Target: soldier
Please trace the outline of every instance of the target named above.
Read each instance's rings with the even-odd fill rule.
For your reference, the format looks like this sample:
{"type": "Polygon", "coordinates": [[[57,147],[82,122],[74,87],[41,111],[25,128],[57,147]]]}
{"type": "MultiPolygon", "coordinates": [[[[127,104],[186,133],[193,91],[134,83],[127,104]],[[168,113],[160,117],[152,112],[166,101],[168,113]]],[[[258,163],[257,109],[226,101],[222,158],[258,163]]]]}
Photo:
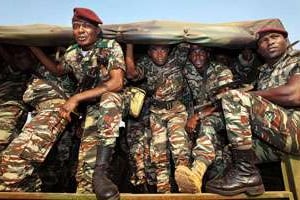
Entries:
{"type": "Polygon", "coordinates": [[[181,100],[183,89],[184,78],[182,72],[188,50],[185,43],[171,50],[169,45],[150,45],[148,51],[148,56],[143,56],[135,65],[132,44],[127,44],[126,57],[126,63],[128,68],[128,72],[134,80],[140,80],[146,77],[148,95],[151,96],[150,111],[150,128],[152,136],[151,143],[151,162],[153,162],[156,171],[157,181],[157,192],[163,193],[170,192],[169,175],[169,162],[168,150],[171,150],[171,155],[174,161],[176,167],[183,165],[187,165],[189,156],[188,143],[188,138],[184,129],[187,117],[186,109],[181,100]]]}
{"type": "MultiPolygon", "coordinates": [[[[41,160],[41,164],[37,170],[38,178],[40,178],[42,183],[40,190],[43,192],[72,192],[76,191],[76,184],[75,177],[78,158],[78,150],[80,138],[77,134],[79,127],[77,121],[68,124],[65,129],[61,128],[62,131],[55,140],[54,145],[49,146],[50,150],[47,154],[45,158],[41,160]]],[[[60,77],[54,75],[46,70],[44,66],[39,66],[34,74],[34,79],[25,93],[24,98],[27,104],[30,104],[32,108],[36,108],[32,112],[32,117],[34,118],[41,113],[40,106],[36,106],[48,101],[49,103],[49,108],[45,107],[44,110],[49,109],[51,110],[51,102],[58,101],[53,97],[57,96],[57,99],[63,99],[69,97],[75,90],[75,83],[73,79],[67,75],[60,77]]],[[[61,51],[65,47],[58,47],[55,51],[61,51]]],[[[62,58],[56,57],[57,61],[62,58]]],[[[55,106],[63,106],[58,104],[55,106]]],[[[63,104],[66,101],[62,101],[63,104]]],[[[38,129],[33,131],[39,131],[38,129]]]]}
{"type": "MultiPolygon", "coordinates": [[[[136,118],[129,116],[127,119],[127,127],[126,131],[127,135],[126,134],[127,141],[129,148],[129,161],[131,169],[131,175],[130,182],[134,185],[134,189],[138,192],[151,192],[155,184],[155,175],[154,170],[151,163],[150,154],[150,145],[151,135],[149,121],[150,123],[150,110],[149,112],[150,104],[150,98],[146,96],[143,106],[142,110],[139,116],[136,118]]],[[[144,88],[145,83],[143,80],[143,83],[139,84],[138,87],[144,88]]]]}
{"type": "Polygon", "coordinates": [[[196,138],[195,144],[192,150],[192,155],[194,160],[191,168],[184,166],[178,167],[175,176],[180,192],[197,193],[201,192],[202,180],[203,176],[206,171],[207,167],[222,156],[220,152],[224,146],[224,142],[222,142],[223,135],[219,132],[226,129],[222,120],[222,113],[219,112],[219,107],[212,102],[217,94],[224,91],[215,91],[214,89],[219,88],[233,81],[233,76],[229,68],[224,65],[210,61],[209,55],[210,57],[209,49],[200,45],[194,44],[190,46],[189,60],[185,66],[184,71],[190,88],[192,88],[193,104],[193,112],[189,116],[186,128],[189,134],[197,134],[192,136],[196,138]]]}
{"type": "MultiPolygon", "coordinates": [[[[140,115],[137,117],[133,117],[129,116],[127,119],[126,131],[127,135],[126,136],[129,148],[129,162],[131,171],[130,172],[130,182],[134,187],[134,191],[141,193],[149,193],[156,192],[156,180],[155,171],[151,163],[150,152],[151,131],[150,130],[150,108],[151,98],[146,94],[142,109],[140,115]]],[[[136,82],[131,80],[128,85],[137,86],[145,91],[147,90],[147,82],[144,78],[143,80],[136,82]]],[[[134,79],[131,75],[128,70],[126,75],[129,80],[134,79]]]]}
{"type": "Polygon", "coordinates": [[[254,83],[257,77],[258,73],[258,69],[257,69],[261,64],[261,63],[258,57],[254,51],[253,49],[249,48],[244,48],[246,49],[242,49],[240,53],[238,54],[237,58],[233,60],[232,66],[234,70],[235,74],[234,73],[235,79],[240,80],[244,83],[248,83],[249,84],[254,83]]]}
{"type": "Polygon", "coordinates": [[[119,44],[114,40],[108,40],[101,37],[102,31],[99,25],[103,23],[92,10],[85,8],[75,8],[72,22],[73,30],[73,34],[77,44],[73,45],[67,49],[63,61],[58,64],[54,63],[38,48],[31,48],[35,54],[48,69],[58,74],[72,73],[75,77],[78,83],[78,91],[66,101],[60,109],[60,114],[64,119],[71,120],[71,112],[75,111],[76,107],[84,102],[88,103],[86,110],[86,116],[79,154],[79,163],[77,177],[78,187],[76,191],[90,193],[94,191],[98,199],[118,199],[119,195],[118,188],[112,182],[108,176],[108,171],[110,162],[119,132],[119,126],[122,117],[123,99],[121,92],[123,88],[125,67],[124,59],[122,50],[119,44]]]}
{"type": "Polygon", "coordinates": [[[288,33],[282,28],[276,28],[273,27],[260,29],[257,33],[257,52],[261,55],[265,62],[259,69],[260,71],[257,82],[257,91],[247,93],[235,90],[229,91],[222,99],[222,106],[226,124],[227,136],[231,147],[233,163],[223,177],[208,182],[206,186],[207,191],[225,195],[233,195],[244,192],[251,195],[257,195],[264,192],[264,186],[260,174],[254,164],[257,155],[258,161],[270,161],[279,160],[283,154],[291,154],[300,155],[299,141],[300,127],[300,114],[299,110],[300,100],[300,60],[299,53],[290,49],[287,37],[288,33]]]}
{"type": "MultiPolygon", "coordinates": [[[[1,154],[1,161],[0,168],[1,172],[0,181],[0,191],[40,191],[41,183],[36,172],[39,165],[44,161],[54,142],[64,129],[67,121],[58,116],[59,106],[62,106],[65,101],[65,97],[60,94],[49,82],[55,81],[54,85],[62,91],[64,91],[64,95],[68,96],[74,89],[69,81],[67,76],[61,77],[60,80],[48,72],[43,70],[43,67],[34,67],[37,69],[32,73],[42,75],[43,73],[45,79],[36,77],[28,86],[23,97],[24,102],[30,105],[34,108],[30,122],[26,124],[22,131],[8,146],[1,154]]],[[[38,65],[31,52],[28,48],[25,58],[31,60],[31,62],[27,61],[33,66],[38,65]]],[[[22,52],[26,52],[26,49],[22,48],[22,52]]]]}
{"type": "MultiPolygon", "coordinates": [[[[214,61],[223,65],[227,66],[228,68],[232,67],[232,58],[231,54],[230,54],[228,49],[220,48],[214,47],[216,48],[213,48],[212,56],[214,61]]],[[[232,68],[231,71],[233,71],[232,68]]]]}
{"type": "Polygon", "coordinates": [[[28,109],[25,105],[22,99],[22,95],[26,89],[26,85],[30,79],[31,75],[31,70],[33,70],[36,64],[33,56],[27,48],[20,46],[8,45],[0,44],[1,73],[0,74],[0,151],[6,148],[7,145],[20,133],[21,129],[26,121],[27,113],[28,109]]]}

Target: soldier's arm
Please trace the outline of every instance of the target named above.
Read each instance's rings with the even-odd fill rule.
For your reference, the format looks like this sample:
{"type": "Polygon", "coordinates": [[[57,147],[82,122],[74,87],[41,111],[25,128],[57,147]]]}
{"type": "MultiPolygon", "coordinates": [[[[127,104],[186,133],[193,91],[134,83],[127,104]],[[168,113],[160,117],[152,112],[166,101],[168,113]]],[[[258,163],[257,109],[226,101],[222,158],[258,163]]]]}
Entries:
{"type": "Polygon", "coordinates": [[[300,106],[300,74],[295,74],[290,77],[290,78],[286,84],[275,88],[271,88],[266,90],[254,91],[250,93],[260,96],[261,96],[274,103],[283,106],[300,106]]]}
{"type": "Polygon", "coordinates": [[[30,47],[30,48],[33,53],[46,68],[48,70],[54,74],[58,75],[59,76],[64,74],[64,70],[62,64],[58,63],[57,63],[47,56],[40,48],[36,47],[30,47]]]}
{"type": "Polygon", "coordinates": [[[103,94],[107,92],[117,92],[123,89],[124,78],[124,74],[125,74],[123,70],[119,68],[120,69],[114,69],[110,71],[110,79],[102,84],[101,84],[94,88],[78,93],[73,96],[69,98],[62,108],[61,107],[60,114],[61,116],[69,121],[71,121],[70,113],[82,102],[94,99],[99,97],[103,94]]]}
{"type": "Polygon", "coordinates": [[[211,115],[211,114],[217,110],[217,109],[213,104],[207,103],[202,106],[201,110],[197,112],[190,117],[188,118],[186,126],[186,131],[189,133],[195,132],[194,131],[199,123],[200,123],[200,120],[206,117],[211,115]]]}
{"type": "Polygon", "coordinates": [[[134,60],[134,52],[133,48],[134,50],[133,44],[127,44],[126,47],[126,53],[125,60],[127,68],[126,75],[128,79],[134,79],[138,77],[138,72],[137,72],[134,60]]]}
{"type": "Polygon", "coordinates": [[[124,58],[122,50],[119,44],[115,42],[113,42],[111,47],[110,50],[110,54],[106,57],[108,57],[107,69],[109,74],[108,75],[109,79],[95,87],[84,91],[78,94],[75,94],[72,98],[77,99],[75,100],[79,103],[80,102],[89,100],[100,97],[103,93],[108,92],[118,92],[123,89],[124,80],[124,76],[126,69],[124,61],[124,58]]]}
{"type": "Polygon", "coordinates": [[[85,91],[74,95],[72,98],[75,98],[79,102],[90,100],[101,96],[103,93],[108,92],[118,92],[123,89],[124,77],[124,71],[121,69],[114,69],[110,71],[110,79],[102,84],[96,87],[85,91]]]}

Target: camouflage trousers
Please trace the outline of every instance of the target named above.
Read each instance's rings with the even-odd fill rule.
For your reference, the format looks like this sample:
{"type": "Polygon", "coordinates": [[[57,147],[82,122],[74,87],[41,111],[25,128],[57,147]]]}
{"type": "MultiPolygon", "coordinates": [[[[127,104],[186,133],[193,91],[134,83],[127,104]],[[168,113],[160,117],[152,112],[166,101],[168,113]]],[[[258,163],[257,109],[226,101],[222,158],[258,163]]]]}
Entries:
{"type": "Polygon", "coordinates": [[[40,103],[37,109],[37,113],[30,122],[26,124],[22,132],[9,145],[1,154],[0,173],[0,191],[39,191],[38,185],[39,181],[33,181],[33,176],[36,177],[35,173],[33,174],[34,170],[44,161],[53,144],[58,136],[65,128],[67,121],[63,119],[59,116],[59,107],[66,101],[59,99],[58,99],[40,103]]]}
{"type": "Polygon", "coordinates": [[[27,112],[24,106],[20,102],[16,101],[6,101],[8,102],[0,103],[0,151],[1,151],[6,148],[7,145],[20,133],[23,126],[26,121],[27,113],[27,112]]]}
{"type": "Polygon", "coordinates": [[[124,98],[123,94],[109,92],[102,95],[100,103],[88,107],[86,117],[83,134],[79,151],[79,160],[77,172],[76,177],[78,184],[77,189],[77,193],[93,193],[92,178],[94,171],[97,153],[97,147],[100,143],[105,146],[110,146],[114,147],[116,143],[116,138],[119,137],[119,126],[122,119],[122,113],[124,106],[124,98]]]}
{"type": "Polygon", "coordinates": [[[200,128],[198,130],[195,147],[193,147],[192,154],[194,160],[200,160],[202,161],[208,166],[214,161],[216,157],[216,153],[220,153],[224,147],[225,145],[225,141],[226,135],[225,130],[225,126],[224,122],[222,118],[222,114],[218,112],[216,112],[211,115],[206,117],[201,120],[200,128]]]}
{"type": "Polygon", "coordinates": [[[292,112],[270,102],[262,97],[236,90],[231,90],[223,97],[222,102],[223,110],[226,123],[226,127],[229,143],[240,149],[245,149],[253,147],[257,150],[262,151],[258,155],[261,161],[269,158],[269,162],[273,159],[278,160],[278,152],[284,152],[284,153],[300,155],[299,143],[300,133],[300,116],[299,112],[292,112]],[[253,138],[261,140],[261,142],[254,141],[253,138]]]}
{"type": "Polygon", "coordinates": [[[138,118],[133,118],[129,117],[127,123],[127,141],[129,148],[129,160],[131,171],[131,178],[130,180],[133,185],[136,186],[144,184],[155,185],[156,181],[155,171],[152,165],[150,155],[150,147],[151,147],[150,143],[151,139],[150,122],[150,114],[149,110],[150,102],[150,98],[147,98],[144,103],[144,105],[141,114],[138,118]]]}
{"type": "Polygon", "coordinates": [[[171,187],[169,181],[171,173],[170,170],[170,156],[171,156],[173,163],[174,161],[175,168],[179,165],[188,165],[189,157],[189,140],[185,130],[185,127],[187,119],[187,113],[184,104],[178,104],[169,110],[165,109],[161,109],[151,108],[150,120],[150,124],[152,136],[150,153],[151,157],[151,161],[154,165],[156,174],[157,182],[157,192],[162,193],[167,193],[171,191],[171,187]],[[169,156],[169,152],[172,153],[169,156]]]}
{"type": "Polygon", "coordinates": [[[225,124],[222,113],[218,112],[214,112],[214,113],[204,118],[200,122],[199,127],[192,137],[193,145],[192,152],[192,156],[193,160],[199,160],[205,163],[208,167],[206,175],[207,179],[211,179],[217,176],[222,175],[224,170],[231,162],[230,153],[228,150],[226,137],[225,124]]]}
{"type": "Polygon", "coordinates": [[[72,119],[72,123],[68,124],[66,128],[61,135],[56,141],[52,147],[45,160],[38,169],[37,173],[42,182],[41,189],[42,192],[75,192],[77,186],[75,177],[77,169],[78,159],[78,154],[80,142],[80,138],[76,134],[78,128],[76,123],[72,119]]]}

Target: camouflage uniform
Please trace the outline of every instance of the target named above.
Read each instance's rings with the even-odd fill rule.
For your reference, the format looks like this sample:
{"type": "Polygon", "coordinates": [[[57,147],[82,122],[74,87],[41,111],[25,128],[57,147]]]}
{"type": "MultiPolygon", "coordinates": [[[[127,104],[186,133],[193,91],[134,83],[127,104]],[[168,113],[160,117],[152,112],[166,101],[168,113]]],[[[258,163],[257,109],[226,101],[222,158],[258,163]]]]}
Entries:
{"type": "MultiPolygon", "coordinates": [[[[219,164],[223,162],[223,156],[222,154],[225,143],[224,137],[225,138],[227,137],[224,135],[225,126],[221,112],[216,111],[210,115],[201,119],[199,128],[198,126],[196,132],[197,133],[193,133],[196,140],[193,148],[192,153],[194,159],[203,161],[208,167],[213,161],[219,164]]],[[[206,67],[203,74],[199,73],[191,62],[187,62],[184,72],[188,82],[190,88],[192,88],[193,103],[194,113],[201,111],[198,107],[204,104],[211,102],[211,97],[215,94],[211,94],[213,89],[221,86],[228,83],[232,82],[233,77],[232,73],[229,68],[224,65],[218,64],[214,62],[210,62],[206,67]]],[[[211,172],[214,173],[220,173],[218,172],[211,172]]],[[[221,166],[218,167],[222,168],[221,166]]]]}
{"type": "Polygon", "coordinates": [[[130,180],[132,184],[136,186],[141,185],[146,183],[145,165],[144,161],[145,159],[145,143],[147,140],[146,129],[144,121],[144,116],[139,116],[138,120],[133,118],[133,119],[129,118],[127,122],[127,139],[128,145],[130,148],[129,160],[131,168],[131,176],[130,180]]]}
{"type": "MultiPolygon", "coordinates": [[[[2,153],[1,158],[0,170],[1,174],[0,191],[40,191],[40,182],[37,178],[37,175],[34,171],[45,159],[53,144],[65,128],[67,121],[63,119],[59,116],[59,107],[64,104],[65,100],[54,88],[45,81],[43,79],[35,78],[25,91],[23,98],[25,102],[35,108],[31,121],[25,125],[22,132],[10,144],[2,153]]],[[[67,76],[64,76],[59,79],[45,72],[44,74],[46,79],[52,82],[68,95],[74,90],[74,86],[67,76]]]]}
{"type": "Polygon", "coordinates": [[[150,150],[151,160],[155,167],[157,179],[157,191],[161,193],[170,192],[169,178],[170,174],[169,165],[170,161],[169,154],[169,150],[176,166],[180,164],[186,165],[188,161],[188,138],[184,129],[187,118],[187,114],[185,106],[180,101],[183,90],[184,76],[183,78],[182,69],[185,63],[188,50],[184,43],[173,50],[170,54],[167,63],[163,66],[158,66],[147,56],[141,58],[136,64],[138,73],[139,75],[137,79],[140,80],[146,77],[147,79],[147,92],[151,95],[150,120],[150,127],[152,135],[151,146],[150,150]]]}
{"type": "Polygon", "coordinates": [[[80,138],[76,134],[78,130],[78,126],[77,123],[69,123],[61,135],[57,139],[53,145],[45,160],[38,169],[37,173],[42,183],[41,188],[41,192],[75,192],[77,186],[75,177],[77,169],[78,161],[78,154],[80,142],[80,138]]]}
{"type": "Polygon", "coordinates": [[[2,63],[0,77],[0,151],[4,149],[10,142],[14,138],[20,133],[21,129],[24,124],[26,120],[27,114],[27,110],[22,99],[22,95],[26,89],[26,85],[29,79],[30,79],[30,75],[18,70],[14,70],[11,66],[2,63]]]}
{"type": "Polygon", "coordinates": [[[234,79],[236,80],[240,80],[244,82],[249,84],[254,83],[256,79],[258,74],[258,70],[257,69],[261,64],[261,63],[255,54],[253,57],[250,61],[247,61],[243,59],[241,54],[239,54],[239,55],[235,61],[233,62],[232,66],[234,74],[234,79]]]}
{"type": "MultiPolygon", "coordinates": [[[[226,122],[226,126],[229,142],[234,145],[240,147],[252,145],[260,161],[264,162],[278,160],[283,153],[294,154],[299,155],[300,112],[298,107],[283,107],[275,104],[259,96],[234,90],[231,90],[222,100],[223,110],[226,122]]],[[[295,54],[295,52],[290,51],[284,55],[274,64],[272,66],[264,65],[260,68],[260,72],[257,83],[257,89],[260,90],[277,87],[286,84],[291,76],[300,73],[300,62],[299,55],[295,54]]]]}
{"type": "MultiPolygon", "coordinates": [[[[77,192],[82,193],[92,193],[92,180],[97,152],[97,145],[101,144],[105,146],[115,146],[116,139],[119,135],[119,125],[122,119],[122,113],[124,105],[124,95],[120,93],[107,92],[102,95],[100,102],[93,103],[88,105],[86,111],[86,118],[83,127],[84,128],[79,153],[79,158],[78,169],[76,177],[78,184],[77,192]]],[[[82,87],[88,81],[85,77],[92,79],[91,84],[86,87],[88,88],[83,87],[83,89],[89,89],[98,85],[108,80],[110,71],[114,69],[119,69],[126,70],[122,50],[119,44],[113,40],[100,39],[95,44],[94,48],[84,53],[77,44],[74,45],[68,48],[64,58],[63,64],[66,72],[73,72],[78,82],[78,87],[82,87]]]]}
{"type": "Polygon", "coordinates": [[[154,170],[151,164],[150,151],[150,145],[151,135],[149,122],[150,118],[150,98],[146,96],[144,103],[143,108],[139,117],[135,118],[129,117],[127,123],[127,140],[129,148],[129,160],[131,168],[131,183],[135,186],[139,186],[147,184],[152,185],[156,184],[155,179],[155,175],[154,170]]]}

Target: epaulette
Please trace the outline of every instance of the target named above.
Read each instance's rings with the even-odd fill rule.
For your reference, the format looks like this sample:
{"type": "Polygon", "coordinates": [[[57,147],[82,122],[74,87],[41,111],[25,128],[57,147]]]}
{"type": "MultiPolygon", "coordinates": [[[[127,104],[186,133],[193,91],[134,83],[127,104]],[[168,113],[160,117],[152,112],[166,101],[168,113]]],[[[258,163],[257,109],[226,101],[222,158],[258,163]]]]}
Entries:
{"type": "Polygon", "coordinates": [[[78,48],[78,44],[75,44],[71,45],[71,46],[67,48],[66,52],[69,52],[73,50],[78,48]]]}
{"type": "Polygon", "coordinates": [[[293,57],[298,56],[300,56],[300,50],[293,50],[289,52],[289,55],[293,57]]]}

